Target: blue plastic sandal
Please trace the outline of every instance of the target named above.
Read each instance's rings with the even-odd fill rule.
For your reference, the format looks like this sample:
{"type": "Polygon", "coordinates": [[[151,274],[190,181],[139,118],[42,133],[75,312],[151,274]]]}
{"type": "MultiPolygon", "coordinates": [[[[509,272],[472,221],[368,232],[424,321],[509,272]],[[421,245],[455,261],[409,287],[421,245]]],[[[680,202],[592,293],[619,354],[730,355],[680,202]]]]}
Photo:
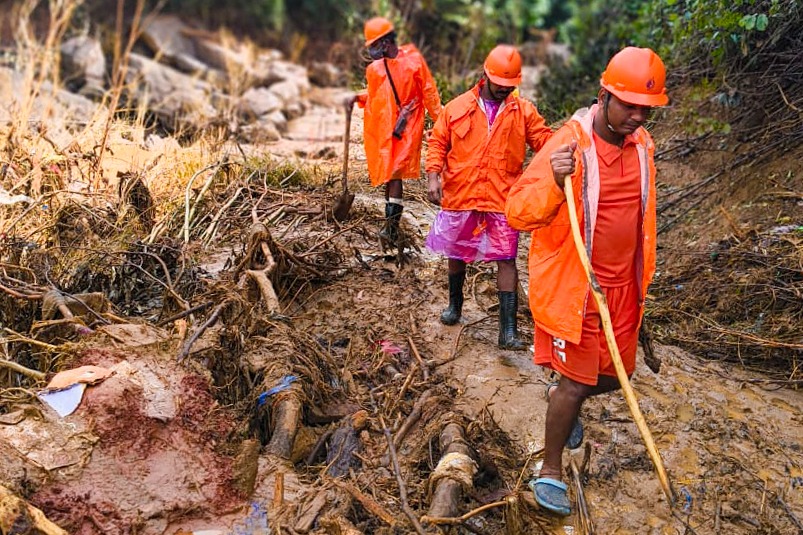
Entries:
{"type": "Polygon", "coordinates": [[[560,481],[550,478],[539,478],[528,482],[529,488],[533,491],[536,502],[545,509],[560,516],[569,516],[571,513],[571,506],[567,494],[567,485],[560,481]]]}
{"type": "Polygon", "coordinates": [[[574,449],[578,448],[582,445],[584,438],[584,431],[582,423],[578,417],[575,421],[572,429],[568,438],[565,445],[569,449],[574,449]]]}
{"type": "MultiPolygon", "coordinates": [[[[564,446],[570,449],[574,449],[578,448],[582,445],[584,438],[584,428],[578,416],[574,423],[571,431],[564,446]]],[[[549,393],[552,388],[558,386],[558,382],[552,382],[546,385],[546,399],[549,403],[549,393]]]]}

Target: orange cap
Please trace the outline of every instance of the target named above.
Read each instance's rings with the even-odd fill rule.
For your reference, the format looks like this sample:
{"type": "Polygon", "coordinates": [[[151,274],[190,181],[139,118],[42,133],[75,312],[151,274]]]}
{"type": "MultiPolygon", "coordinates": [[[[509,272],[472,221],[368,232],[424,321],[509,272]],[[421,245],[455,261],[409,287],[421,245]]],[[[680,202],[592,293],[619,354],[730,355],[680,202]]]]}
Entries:
{"type": "Polygon", "coordinates": [[[375,17],[368,20],[364,25],[365,47],[369,47],[374,42],[380,38],[394,31],[394,27],[391,21],[383,17],[375,17]]]}
{"type": "Polygon", "coordinates": [[[605,89],[624,102],[635,105],[644,106],[662,106],[667,104],[669,99],[666,93],[665,84],[666,73],[664,64],[659,56],[652,50],[648,48],[626,47],[612,57],[603,73],[600,81],[601,87],[605,89]]]}
{"type": "Polygon", "coordinates": [[[490,52],[485,61],[484,66],[484,70],[489,80],[495,84],[502,86],[510,87],[519,85],[522,77],[521,72],[522,60],[518,51],[515,47],[508,45],[498,45],[490,52]]]}

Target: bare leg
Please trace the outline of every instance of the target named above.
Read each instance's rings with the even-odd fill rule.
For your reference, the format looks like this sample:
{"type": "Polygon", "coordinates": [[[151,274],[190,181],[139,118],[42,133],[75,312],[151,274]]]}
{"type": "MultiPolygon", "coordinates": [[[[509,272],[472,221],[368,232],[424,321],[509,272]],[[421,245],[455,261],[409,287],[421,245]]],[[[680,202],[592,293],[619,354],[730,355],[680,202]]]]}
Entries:
{"type": "Polygon", "coordinates": [[[459,273],[462,273],[466,271],[466,264],[463,260],[450,258],[448,260],[448,275],[455,275],[459,273]]]}
{"type": "Polygon", "coordinates": [[[385,195],[386,201],[391,198],[402,198],[403,194],[403,185],[402,180],[398,179],[394,179],[389,181],[385,184],[385,195]]]}
{"type": "Polygon", "coordinates": [[[497,261],[497,265],[498,269],[497,274],[497,290],[505,292],[513,292],[517,291],[518,279],[516,264],[515,259],[497,261]]]}
{"type": "Polygon", "coordinates": [[[545,451],[544,462],[541,472],[541,477],[549,477],[558,480],[562,480],[562,452],[583,403],[588,397],[606,393],[621,388],[617,378],[608,376],[599,376],[597,386],[585,385],[563,376],[556,388],[552,389],[547,410],[545,429],[545,451]]]}

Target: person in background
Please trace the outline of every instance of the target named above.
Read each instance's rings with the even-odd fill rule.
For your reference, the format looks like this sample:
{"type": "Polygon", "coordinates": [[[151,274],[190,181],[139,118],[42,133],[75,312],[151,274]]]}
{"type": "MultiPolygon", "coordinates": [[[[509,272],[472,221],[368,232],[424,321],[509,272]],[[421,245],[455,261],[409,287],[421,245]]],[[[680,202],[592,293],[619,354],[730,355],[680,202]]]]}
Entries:
{"type": "Polygon", "coordinates": [[[441,322],[449,326],[457,323],[462,316],[463,292],[467,261],[497,262],[497,284],[499,303],[499,348],[521,350],[525,348],[517,330],[518,278],[516,263],[519,233],[508,225],[503,211],[509,190],[522,173],[527,146],[539,151],[553,133],[532,103],[516,95],[514,91],[521,81],[521,57],[515,46],[499,45],[490,52],[485,61],[482,78],[474,87],[448,103],[436,123],[429,139],[425,166],[428,179],[428,199],[441,206],[426,241],[428,249],[448,257],[449,305],[440,316],[441,322]]]}
{"type": "Polygon", "coordinates": [[[365,109],[364,122],[364,143],[370,180],[373,187],[385,185],[385,225],[379,235],[385,245],[394,246],[398,242],[400,220],[403,210],[403,180],[421,178],[420,161],[425,109],[433,120],[437,119],[442,108],[437,87],[425,60],[413,44],[399,46],[396,41],[396,33],[392,22],[382,16],[368,19],[364,26],[365,45],[372,61],[366,69],[367,90],[346,102],[350,110],[355,102],[365,109]]]}
{"type": "Polygon", "coordinates": [[[608,303],[617,344],[628,376],[634,372],[639,328],[643,315],[644,301],[656,267],[656,190],[653,140],[643,127],[653,107],[667,104],[664,63],[651,49],[627,47],[613,56],[602,75],[596,104],[580,110],[557,132],[531,163],[511,190],[504,210],[512,227],[532,232],[529,260],[529,277],[540,284],[528,296],[535,325],[534,362],[560,373],[560,381],[547,385],[548,406],[545,427],[545,458],[539,477],[529,483],[539,505],[560,515],[570,515],[571,507],[562,478],[562,448],[581,446],[584,432],[578,416],[584,399],[620,388],[588,281],[574,244],[564,189],[565,181],[571,179],[583,238],[594,271],[608,303]]]}

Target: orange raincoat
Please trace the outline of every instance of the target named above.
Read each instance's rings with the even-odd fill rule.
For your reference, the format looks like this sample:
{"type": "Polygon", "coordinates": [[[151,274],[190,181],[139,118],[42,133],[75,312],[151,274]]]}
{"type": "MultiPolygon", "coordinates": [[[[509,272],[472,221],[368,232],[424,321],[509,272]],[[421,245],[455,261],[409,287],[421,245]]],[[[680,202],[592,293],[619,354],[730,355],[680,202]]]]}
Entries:
{"type": "MultiPolygon", "coordinates": [[[[592,133],[593,118],[599,108],[595,105],[578,111],[549,141],[535,157],[517,183],[511,189],[505,209],[508,222],[514,229],[532,231],[529,259],[529,277],[531,282],[529,301],[534,321],[539,327],[553,336],[578,344],[581,338],[582,325],[590,289],[572,238],[568,211],[564,193],[555,183],[550,161],[550,154],[560,146],[576,140],[578,144],[574,173],[571,177],[580,224],[589,257],[593,259],[593,242],[600,187],[598,159],[592,133]]],[[[655,272],[656,258],[656,208],[654,146],[651,136],[645,129],[639,128],[631,135],[636,145],[641,169],[641,205],[642,217],[641,240],[635,258],[638,263],[636,270],[639,281],[639,302],[642,313],[647,290],[655,272]]]]}
{"type": "Polygon", "coordinates": [[[445,210],[473,210],[502,213],[509,190],[522,173],[527,144],[537,152],[553,134],[532,102],[511,94],[502,104],[491,128],[479,101],[481,83],[457,97],[446,105],[429,138],[426,165],[427,173],[439,173],[441,177],[442,194],[441,207],[445,210]]]}
{"type": "Polygon", "coordinates": [[[423,57],[413,44],[400,46],[397,58],[387,58],[387,64],[402,106],[412,104],[412,112],[401,139],[396,139],[392,134],[399,112],[383,59],[373,61],[366,69],[367,93],[358,94],[358,104],[365,108],[364,123],[364,142],[371,186],[378,186],[392,179],[420,179],[420,157],[424,123],[424,107],[435,121],[441,110],[440,98],[435,82],[423,57]]]}

